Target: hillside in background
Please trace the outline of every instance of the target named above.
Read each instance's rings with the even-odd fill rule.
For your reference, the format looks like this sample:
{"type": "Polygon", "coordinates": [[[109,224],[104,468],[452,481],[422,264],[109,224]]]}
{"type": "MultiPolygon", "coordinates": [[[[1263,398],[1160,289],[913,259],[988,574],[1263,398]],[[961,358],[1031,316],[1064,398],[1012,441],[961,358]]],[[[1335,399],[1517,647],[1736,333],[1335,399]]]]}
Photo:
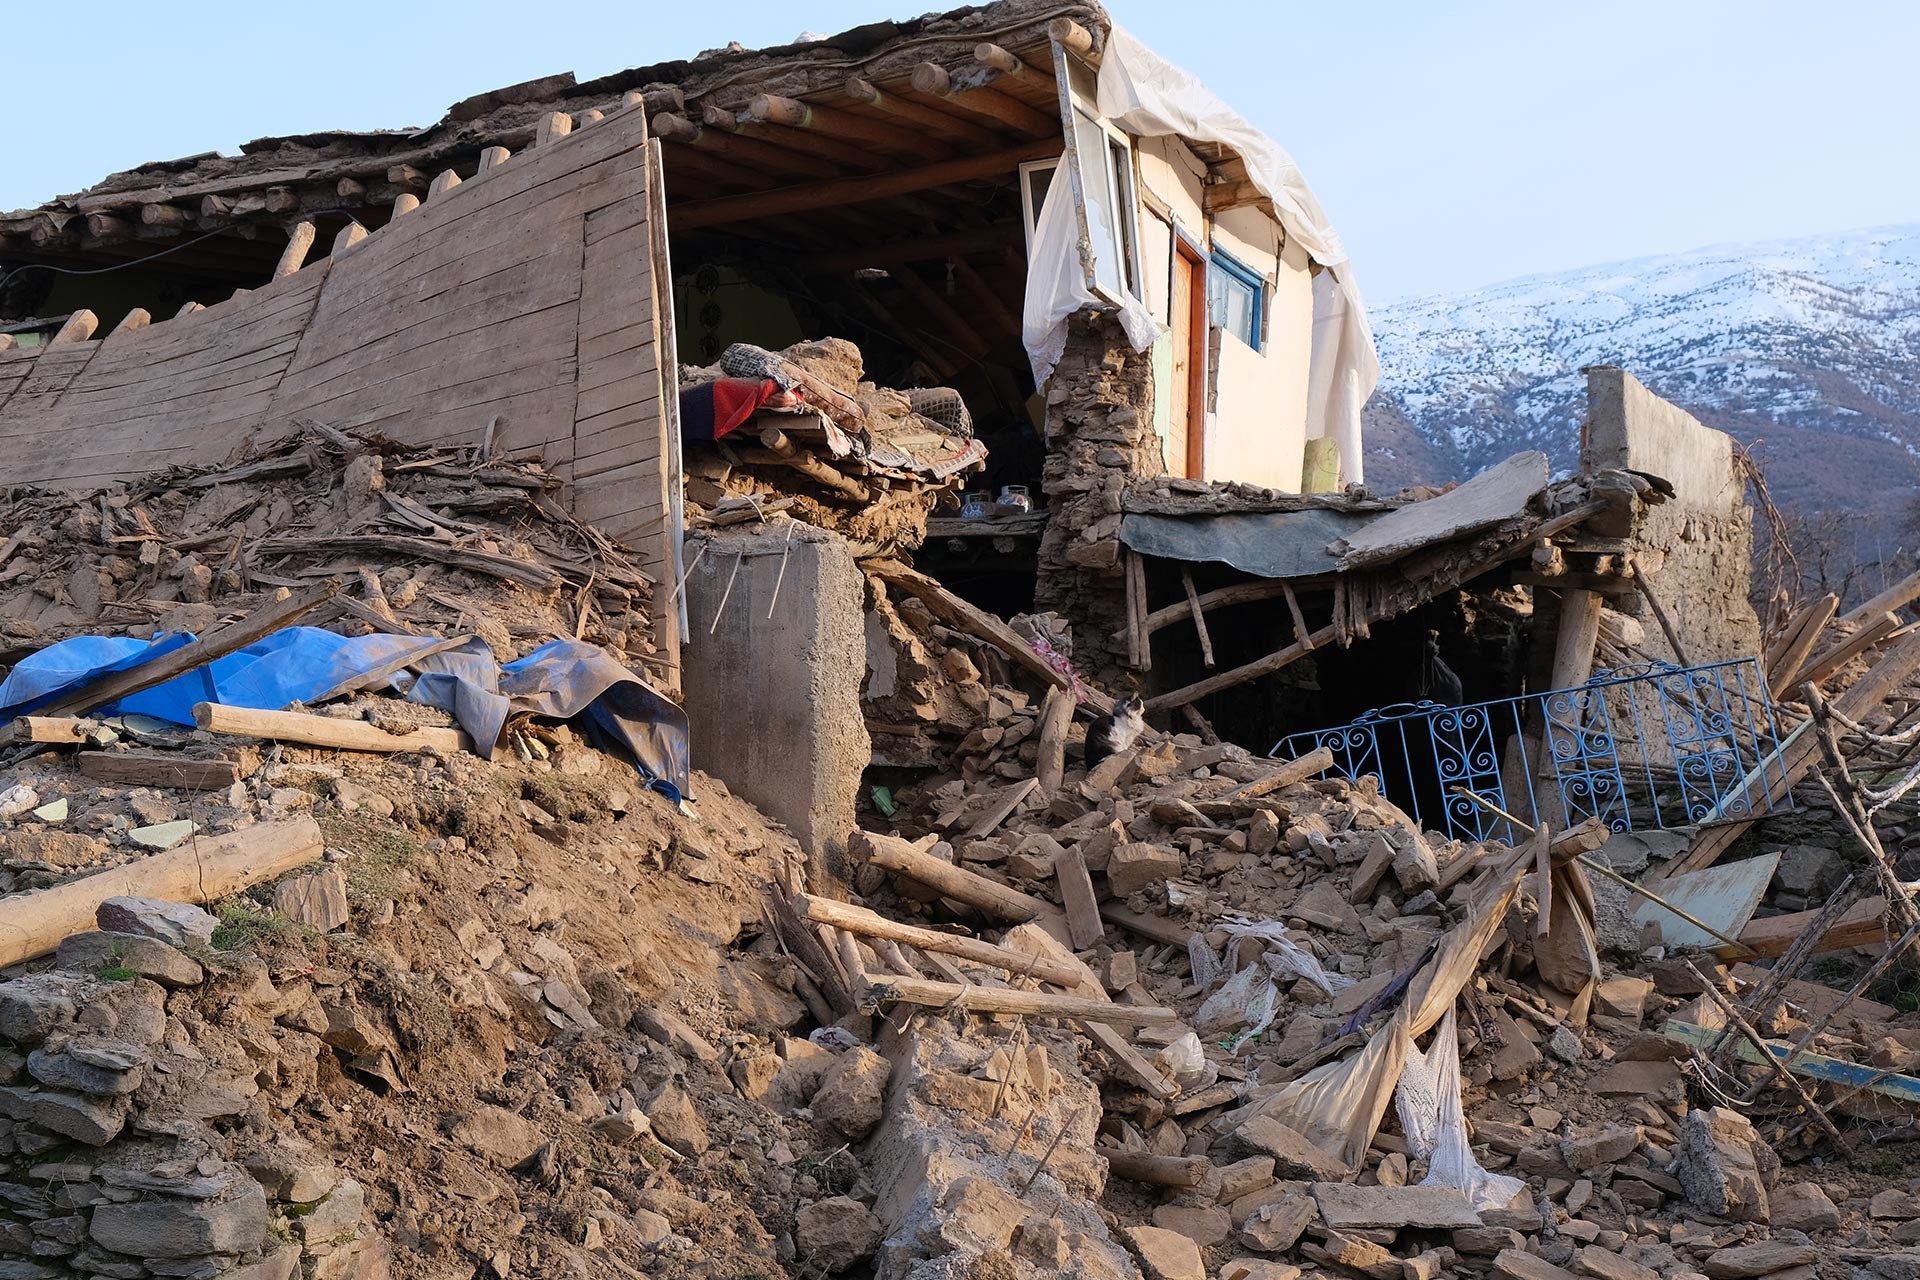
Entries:
{"type": "Polygon", "coordinates": [[[1920,226],[1903,226],[1752,245],[1723,246],[1516,280],[1461,295],[1411,300],[1380,308],[1373,317],[1383,373],[1367,415],[1368,482],[1377,491],[1464,478],[1520,449],[1541,448],[1563,468],[1575,461],[1588,364],[1620,364],[1659,394],[1752,446],[1782,507],[1821,538],[1842,541],[1836,559],[1868,571],[1897,558],[1916,539],[1906,512],[1920,479],[1920,226]]]}

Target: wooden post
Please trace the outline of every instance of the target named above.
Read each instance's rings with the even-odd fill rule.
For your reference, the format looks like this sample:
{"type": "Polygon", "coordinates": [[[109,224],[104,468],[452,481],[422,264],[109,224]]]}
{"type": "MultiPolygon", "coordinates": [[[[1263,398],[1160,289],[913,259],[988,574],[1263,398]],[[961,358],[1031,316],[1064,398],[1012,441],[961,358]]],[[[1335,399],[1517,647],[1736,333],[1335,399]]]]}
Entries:
{"type": "Polygon", "coordinates": [[[454,170],[449,169],[442,172],[434,178],[429,186],[427,199],[431,200],[461,184],[461,179],[454,170]]]}
{"type": "Polygon", "coordinates": [[[86,341],[91,338],[98,326],[98,318],[92,310],[82,309],[73,312],[49,340],[46,345],[50,347],[73,344],[86,341]]]}
{"type": "Polygon", "coordinates": [[[404,193],[396,198],[392,207],[391,218],[397,218],[413,211],[420,207],[421,202],[419,197],[410,193],[404,193]]]}
{"type": "Polygon", "coordinates": [[[133,333],[146,328],[151,324],[151,313],[143,308],[135,307],[129,311],[107,336],[111,338],[133,333]]]}
{"type": "Polygon", "coordinates": [[[488,146],[480,151],[476,176],[486,173],[506,163],[512,153],[504,146],[488,146]]]}
{"type": "Polygon", "coordinates": [[[550,144],[569,135],[574,127],[574,121],[570,115],[560,112],[552,112],[543,116],[536,126],[533,143],[536,148],[550,144]]]}
{"type": "Polygon", "coordinates": [[[66,936],[94,928],[95,913],[100,904],[111,897],[137,896],[204,905],[318,859],[325,848],[322,833],[312,818],[301,818],[290,822],[258,824],[221,836],[191,840],[169,850],[35,892],[13,895],[0,902],[0,968],[53,952],[66,936]]]}
{"type": "Polygon", "coordinates": [[[901,1002],[939,1009],[956,1008],[970,1011],[1095,1022],[1116,1026],[1150,1026],[1177,1023],[1181,1016],[1171,1008],[1146,1005],[1123,1005],[1083,997],[999,988],[968,986],[902,976],[891,976],[868,983],[863,990],[861,1003],[866,1006],[901,1002]]]}
{"type": "Polygon", "coordinates": [[[336,749],[389,753],[434,750],[442,752],[476,751],[472,740],[458,728],[420,727],[403,734],[392,734],[364,721],[305,713],[244,708],[203,702],[191,707],[196,725],[207,732],[293,742],[336,749]]]}
{"type": "Polygon", "coordinates": [[[875,866],[900,874],[937,891],[942,895],[970,905],[998,918],[1015,922],[1034,920],[1051,910],[1048,904],[979,874],[940,859],[919,846],[898,837],[856,830],[849,837],[850,851],[875,866]]]}
{"type": "Polygon", "coordinates": [[[1050,801],[1060,787],[1064,774],[1064,755],[1067,735],[1073,717],[1074,699],[1067,691],[1056,687],[1048,689],[1042,711],[1038,733],[1035,771],[1040,797],[1050,801]]]}
{"type": "Polygon", "coordinates": [[[1129,549],[1124,552],[1126,559],[1126,603],[1129,617],[1128,666],[1135,670],[1145,670],[1151,666],[1151,644],[1146,625],[1147,607],[1144,559],[1140,553],[1129,549]]]}
{"type": "Polygon", "coordinates": [[[369,234],[366,228],[355,220],[346,224],[336,236],[332,245],[331,254],[336,257],[366,238],[369,234]]]}
{"type": "Polygon", "coordinates": [[[976,938],[936,931],[894,921],[866,909],[819,896],[800,894],[792,899],[795,909],[814,922],[827,924],[846,932],[903,943],[923,951],[948,955],[1016,974],[1030,973],[1046,982],[1069,987],[1081,980],[1076,967],[1043,957],[1030,956],[976,938]]]}
{"type": "Polygon", "coordinates": [[[1204,664],[1207,669],[1213,669],[1216,664],[1210,637],[1190,569],[1187,565],[1182,564],[1180,572],[1183,586],[1200,645],[1204,664]]]}
{"type": "Polygon", "coordinates": [[[272,272],[271,279],[278,280],[291,275],[301,269],[316,238],[316,226],[311,220],[301,220],[290,229],[288,243],[272,272]]]}

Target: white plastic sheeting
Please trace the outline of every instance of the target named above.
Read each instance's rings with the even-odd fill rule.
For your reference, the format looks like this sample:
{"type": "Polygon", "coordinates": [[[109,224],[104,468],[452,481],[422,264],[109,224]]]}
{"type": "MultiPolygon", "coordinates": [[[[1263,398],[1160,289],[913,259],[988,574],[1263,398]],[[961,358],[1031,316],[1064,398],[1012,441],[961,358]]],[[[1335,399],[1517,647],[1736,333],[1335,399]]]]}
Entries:
{"type": "Polygon", "coordinates": [[[1463,1108],[1459,1052],[1454,1008],[1450,1004],[1426,1053],[1410,1047],[1396,1090],[1395,1105],[1411,1156],[1429,1161],[1429,1172],[1420,1185],[1449,1187],[1461,1192],[1476,1211],[1507,1207],[1525,1186],[1519,1179],[1488,1172],[1472,1154],[1463,1108]]]}
{"type": "MultiPolygon", "coordinates": [[[[1360,410],[1378,382],[1379,368],[1371,332],[1345,249],[1291,156],[1187,72],[1159,57],[1118,26],[1111,27],[1097,77],[1097,111],[1134,137],[1174,135],[1192,142],[1223,144],[1242,157],[1250,180],[1272,203],[1288,236],[1327,270],[1315,279],[1307,435],[1335,439],[1347,482],[1363,480],[1360,410]]],[[[1078,255],[1078,220],[1064,172],[1050,186],[1031,247],[1022,336],[1039,385],[1044,385],[1064,351],[1068,318],[1083,307],[1103,304],[1088,288],[1078,255]]],[[[1146,351],[1161,329],[1139,302],[1131,299],[1118,316],[1136,351],[1146,351]]]]}

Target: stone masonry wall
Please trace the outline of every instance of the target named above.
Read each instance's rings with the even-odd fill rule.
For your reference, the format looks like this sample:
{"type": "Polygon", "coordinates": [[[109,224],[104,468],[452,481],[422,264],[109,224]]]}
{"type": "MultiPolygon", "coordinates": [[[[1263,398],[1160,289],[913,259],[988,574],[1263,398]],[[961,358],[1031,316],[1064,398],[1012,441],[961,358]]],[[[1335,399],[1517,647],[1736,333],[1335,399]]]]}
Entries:
{"type": "Polygon", "coordinates": [[[1124,566],[1118,537],[1122,493],[1130,482],[1163,473],[1162,455],[1153,426],[1153,391],[1151,354],[1134,352],[1116,322],[1108,316],[1074,316],[1065,353],[1047,388],[1048,453],[1042,485],[1051,513],[1040,548],[1036,596],[1037,608],[1058,612],[1072,621],[1075,665],[1110,690],[1127,687],[1134,677],[1124,667],[1125,649],[1110,638],[1126,621],[1124,566]]]}

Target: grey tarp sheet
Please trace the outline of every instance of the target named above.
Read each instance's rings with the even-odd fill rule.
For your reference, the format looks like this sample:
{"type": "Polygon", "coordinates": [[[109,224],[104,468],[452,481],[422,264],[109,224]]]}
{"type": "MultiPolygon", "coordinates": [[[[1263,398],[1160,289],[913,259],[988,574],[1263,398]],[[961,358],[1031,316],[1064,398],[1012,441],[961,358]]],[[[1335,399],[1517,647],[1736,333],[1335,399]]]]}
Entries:
{"type": "Polygon", "coordinates": [[[1262,578],[1294,578],[1333,573],[1339,560],[1328,548],[1335,540],[1345,538],[1391,512],[1347,512],[1324,508],[1312,508],[1295,512],[1226,514],[1198,517],[1183,517],[1130,513],[1123,517],[1119,537],[1127,547],[1146,556],[1194,563],[1218,562],[1262,578]]]}

